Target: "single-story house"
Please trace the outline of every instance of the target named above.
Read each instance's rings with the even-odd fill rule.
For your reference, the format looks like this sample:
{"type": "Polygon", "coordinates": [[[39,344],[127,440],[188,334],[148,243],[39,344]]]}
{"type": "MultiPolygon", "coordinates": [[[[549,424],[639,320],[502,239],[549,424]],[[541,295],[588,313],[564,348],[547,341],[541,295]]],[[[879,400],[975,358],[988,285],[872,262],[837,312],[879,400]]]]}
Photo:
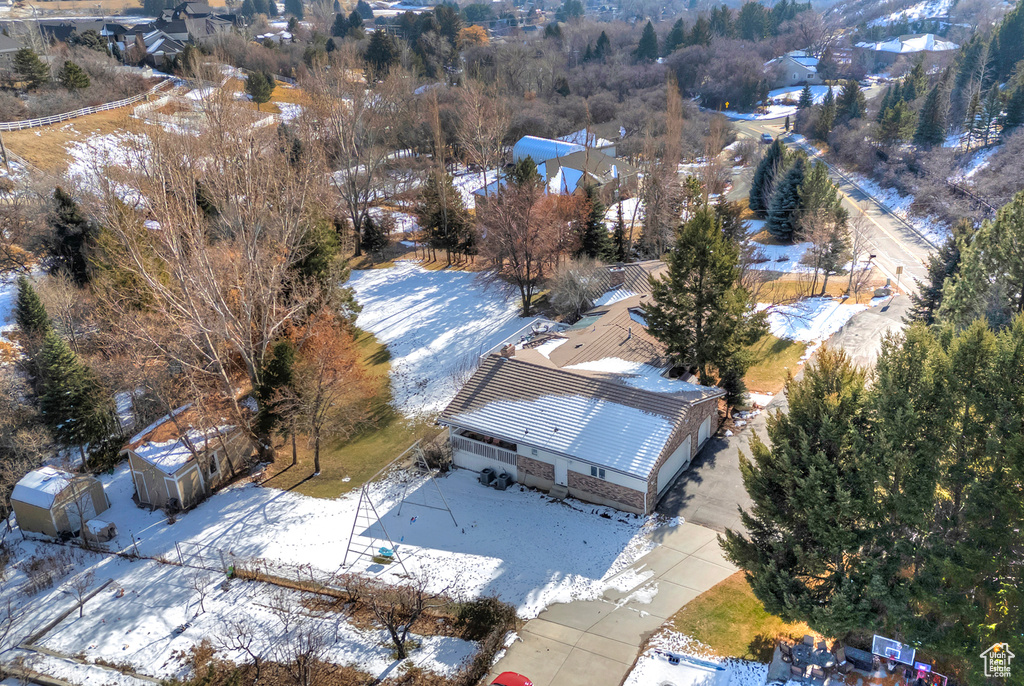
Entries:
{"type": "MultiPolygon", "coordinates": [[[[605,201],[613,201],[618,191],[633,192],[637,189],[638,170],[627,161],[593,148],[566,141],[525,136],[516,143],[513,149],[513,158],[516,162],[529,158],[536,164],[538,173],[549,194],[570,195],[582,190],[588,185],[595,186],[605,201]]],[[[501,176],[473,193],[477,204],[506,184],[505,177],[501,176]]]]}
{"type": "Polygon", "coordinates": [[[454,466],[479,471],[487,468],[510,475],[515,481],[562,497],[567,496],[640,514],[652,513],[658,501],[720,426],[719,405],[726,391],[675,378],[662,346],[647,332],[642,307],[645,296],[633,295],[609,304],[596,306],[577,323],[563,331],[549,331],[503,346],[499,353],[488,356],[437,420],[449,428],[454,466]]]}
{"type": "Polygon", "coordinates": [[[27,473],[17,484],[12,492],[11,503],[19,525],[23,532],[37,533],[56,538],[62,535],[77,534],[83,526],[110,507],[101,482],[92,476],[76,474],[50,466],[45,466],[27,473]]]}
{"type": "Polygon", "coordinates": [[[8,70],[13,69],[13,60],[15,55],[24,45],[18,40],[4,34],[0,33],[0,68],[8,70]]]}
{"type": "Polygon", "coordinates": [[[139,505],[156,508],[189,509],[210,495],[215,488],[239,473],[252,453],[250,442],[237,427],[213,422],[203,422],[191,406],[186,405],[165,416],[133,437],[120,453],[128,458],[139,505]]]}
{"type": "Polygon", "coordinates": [[[773,89],[806,84],[817,85],[823,82],[818,70],[819,58],[806,51],[796,50],[774,59],[765,64],[766,68],[770,70],[776,75],[774,80],[773,89]]]}
{"type": "Polygon", "coordinates": [[[855,54],[865,55],[877,66],[891,65],[900,55],[914,55],[924,53],[953,51],[959,49],[959,45],[950,41],[945,40],[933,34],[909,34],[878,42],[860,42],[855,45],[855,54]]]}

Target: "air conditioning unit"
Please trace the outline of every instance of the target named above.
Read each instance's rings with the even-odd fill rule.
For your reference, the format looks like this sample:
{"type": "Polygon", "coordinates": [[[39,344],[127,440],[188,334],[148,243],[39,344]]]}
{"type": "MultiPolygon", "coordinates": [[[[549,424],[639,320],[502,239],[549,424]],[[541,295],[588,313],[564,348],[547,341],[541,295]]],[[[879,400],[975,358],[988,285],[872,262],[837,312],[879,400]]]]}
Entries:
{"type": "Polygon", "coordinates": [[[503,472],[500,476],[498,476],[494,483],[495,488],[498,490],[506,490],[514,481],[513,477],[509,474],[507,472],[503,472]]]}
{"type": "Polygon", "coordinates": [[[480,474],[479,479],[480,483],[488,487],[496,478],[496,474],[494,469],[489,467],[483,469],[480,474]]]}

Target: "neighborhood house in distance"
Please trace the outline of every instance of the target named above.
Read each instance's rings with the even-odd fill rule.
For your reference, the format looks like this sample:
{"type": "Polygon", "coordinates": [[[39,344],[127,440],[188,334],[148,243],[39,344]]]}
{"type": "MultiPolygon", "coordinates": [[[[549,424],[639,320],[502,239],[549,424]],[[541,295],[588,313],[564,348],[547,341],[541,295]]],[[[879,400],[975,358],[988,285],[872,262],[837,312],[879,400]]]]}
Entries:
{"type": "Polygon", "coordinates": [[[726,391],[667,376],[672,367],[661,345],[647,332],[642,305],[650,296],[647,276],[664,265],[658,261],[612,268],[612,274],[623,281],[571,327],[545,326],[485,357],[482,364],[442,414],[438,422],[449,427],[454,465],[476,471],[490,470],[531,487],[635,513],[649,514],[679,473],[685,470],[719,425],[719,405],[726,391]]]}

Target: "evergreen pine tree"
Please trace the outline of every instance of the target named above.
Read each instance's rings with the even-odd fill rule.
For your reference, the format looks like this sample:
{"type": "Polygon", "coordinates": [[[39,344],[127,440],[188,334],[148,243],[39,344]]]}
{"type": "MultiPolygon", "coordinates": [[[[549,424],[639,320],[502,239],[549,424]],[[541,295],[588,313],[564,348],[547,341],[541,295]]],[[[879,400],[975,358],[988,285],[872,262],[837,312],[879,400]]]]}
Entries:
{"type": "Polygon", "coordinates": [[[848,79],[843,84],[837,102],[837,117],[843,121],[847,121],[864,118],[866,111],[866,99],[857,81],[853,79],[848,79]]]}
{"type": "Polygon", "coordinates": [[[342,13],[343,9],[339,0],[334,0],[333,5],[333,13],[336,15],[342,13]]]}
{"type": "Polygon", "coordinates": [[[813,97],[810,85],[805,84],[801,91],[797,107],[801,110],[807,109],[813,106],[813,97]]]}
{"type": "Polygon", "coordinates": [[[454,253],[464,252],[464,247],[475,245],[475,239],[471,234],[474,229],[461,195],[456,189],[451,175],[441,170],[433,170],[429,175],[422,189],[416,212],[421,229],[425,232],[432,249],[445,251],[449,265],[454,253]]]}
{"type": "Polygon", "coordinates": [[[65,61],[58,73],[57,80],[63,87],[70,91],[88,88],[90,84],[90,79],[88,75],[80,66],[73,62],[69,61],[65,61]]]}
{"type": "Polygon", "coordinates": [[[598,196],[596,186],[588,183],[584,189],[582,215],[575,223],[574,231],[579,239],[579,247],[574,257],[584,256],[601,260],[608,260],[613,259],[614,251],[604,219],[606,208],[598,196]]]}
{"type": "Polygon", "coordinates": [[[668,55],[672,53],[680,47],[686,42],[686,35],[685,26],[682,19],[678,19],[674,24],[665,39],[664,46],[664,54],[668,55]]]}
{"type": "Polygon", "coordinates": [[[825,164],[815,161],[806,170],[798,191],[799,204],[798,209],[800,216],[811,216],[824,213],[834,218],[841,227],[845,224],[847,214],[841,203],[841,198],[838,188],[831,179],[825,164]]]}
{"type": "Polygon", "coordinates": [[[781,241],[791,241],[799,225],[799,218],[800,200],[799,191],[805,175],[805,160],[803,155],[797,155],[777,184],[772,197],[765,227],[772,236],[781,241]]]}
{"type": "Polygon", "coordinates": [[[908,319],[931,325],[936,322],[936,316],[942,303],[943,290],[946,282],[953,280],[958,272],[960,263],[960,252],[957,236],[970,236],[974,232],[970,220],[962,220],[939,250],[930,254],[928,268],[928,280],[919,284],[918,292],[910,294],[913,305],[908,319]]]}
{"type": "Polygon", "coordinates": [[[722,231],[728,240],[737,243],[743,239],[747,229],[747,222],[742,219],[743,210],[739,203],[728,201],[723,193],[718,199],[714,206],[715,212],[721,226],[722,231]]]}
{"type": "Polygon", "coordinates": [[[834,92],[830,85],[829,88],[820,105],[819,104],[818,119],[815,134],[818,139],[823,140],[827,140],[828,136],[831,132],[836,120],[837,112],[837,107],[834,92]]]}
{"type": "Polygon", "coordinates": [[[248,19],[252,19],[256,12],[256,9],[254,0],[243,0],[243,1],[239,9],[239,14],[248,19]]]}
{"type": "Polygon", "coordinates": [[[976,91],[971,97],[966,112],[964,124],[964,130],[966,134],[966,148],[968,152],[971,148],[971,143],[980,136],[979,121],[979,115],[981,110],[980,93],[976,91]]]}
{"type": "Polygon", "coordinates": [[[994,36],[992,50],[994,57],[995,74],[993,76],[1000,81],[1009,76],[1017,64],[1024,59],[1024,14],[1024,4],[1018,2],[1016,6],[1004,16],[994,36]]]}
{"type": "Polygon", "coordinates": [[[285,12],[300,21],[304,20],[304,8],[301,0],[285,0],[285,12]]]}
{"type": "Polygon", "coordinates": [[[693,46],[709,46],[712,38],[712,33],[710,25],[706,17],[702,14],[697,17],[694,23],[687,39],[687,44],[693,46]]]}
{"type": "Polygon", "coordinates": [[[627,257],[626,248],[627,243],[622,201],[620,200],[616,205],[616,223],[612,241],[613,245],[613,260],[617,262],[625,262],[627,257]]]}
{"type": "Polygon", "coordinates": [[[375,19],[373,8],[364,0],[358,0],[356,7],[356,10],[365,21],[371,21],[375,19]]]}
{"type": "Polygon", "coordinates": [[[94,374],[71,350],[63,339],[52,330],[45,335],[44,344],[39,356],[39,368],[43,389],[39,399],[41,417],[56,441],[66,447],[78,447],[84,459],[86,444],[100,441],[108,437],[112,429],[113,405],[109,396],[100,385],[94,374]]]}
{"type": "Polygon", "coordinates": [[[889,147],[904,143],[912,137],[916,129],[916,116],[906,101],[900,100],[885,112],[882,121],[878,127],[878,138],[880,142],[889,147]]]}
{"type": "Polygon", "coordinates": [[[362,16],[356,11],[352,11],[348,17],[348,21],[351,33],[357,33],[362,34],[364,31],[364,22],[362,16]]]}
{"type": "Polygon", "coordinates": [[[652,302],[643,305],[650,334],[660,341],[677,365],[696,370],[702,383],[713,383],[712,371],[732,367],[742,375],[746,370],[734,363],[742,358],[741,349],[764,333],[763,316],[752,316],[753,306],[749,292],[739,283],[739,247],[725,237],[713,210],[703,205],[678,230],[675,244],[667,257],[667,272],[661,277],[652,279],[652,302]]]}
{"type": "Polygon", "coordinates": [[[382,30],[377,28],[371,35],[367,49],[365,59],[372,74],[376,76],[386,75],[392,66],[397,63],[400,55],[400,49],[394,37],[382,30]]]}
{"type": "Polygon", "coordinates": [[[893,86],[889,85],[886,89],[881,100],[879,110],[876,117],[876,121],[880,124],[884,117],[885,113],[894,103],[894,99],[897,97],[893,86]]]}
{"type": "Polygon", "coordinates": [[[281,422],[282,399],[280,395],[284,394],[293,382],[293,370],[295,354],[294,346],[286,338],[274,343],[270,358],[266,364],[256,389],[256,395],[259,407],[254,427],[256,434],[267,439],[281,422]]]}
{"type": "Polygon", "coordinates": [[[596,42],[594,54],[595,59],[600,60],[606,59],[611,53],[611,47],[610,40],[605,31],[602,31],[596,42]]]}
{"type": "Polygon", "coordinates": [[[785,387],[789,405],[788,413],[776,413],[767,421],[771,448],[755,436],[751,442],[751,457],[741,456],[741,473],[754,506],[740,514],[746,533],[727,530],[723,544],[727,558],[744,570],[754,593],[768,612],[788,621],[808,621],[812,627],[829,635],[842,635],[874,625],[874,609],[870,603],[872,576],[856,564],[870,540],[870,522],[875,521],[875,470],[871,461],[861,458],[857,449],[858,436],[865,431],[865,373],[852,365],[844,352],[826,347],[820,351],[799,382],[790,377],[785,387]]]}
{"type": "Polygon", "coordinates": [[[337,13],[332,25],[331,34],[334,37],[342,38],[347,36],[350,26],[348,22],[347,16],[342,13],[337,13]]]}
{"type": "Polygon", "coordinates": [[[23,336],[30,339],[41,339],[53,328],[50,319],[42,302],[37,293],[26,277],[20,276],[17,281],[18,285],[18,292],[15,310],[15,320],[23,336]]]}
{"type": "Polygon", "coordinates": [[[927,75],[924,69],[923,62],[918,61],[912,69],[904,78],[902,91],[901,95],[902,99],[908,102],[912,102],[924,94],[927,84],[927,75]]]}
{"type": "Polygon", "coordinates": [[[364,222],[361,240],[361,246],[364,252],[371,253],[378,253],[387,247],[390,241],[389,237],[382,229],[380,222],[374,220],[371,215],[367,215],[364,222]]]}
{"type": "Polygon", "coordinates": [[[786,155],[786,147],[780,138],[776,138],[757,166],[752,179],[749,195],[749,208],[757,215],[763,217],[767,211],[771,202],[770,191],[773,187],[777,173],[785,163],[786,155]]]}
{"type": "Polygon", "coordinates": [[[1002,121],[1003,133],[1004,137],[1024,124],[1024,85],[1020,85],[1014,90],[1007,103],[1006,107],[1006,111],[1002,121]]]}
{"type": "Polygon", "coordinates": [[[950,98],[949,85],[952,75],[951,70],[947,69],[943,76],[929,92],[921,109],[916,130],[914,136],[914,143],[923,146],[930,146],[939,145],[944,142],[948,125],[947,117],[950,105],[950,98]]]}
{"type": "Polygon", "coordinates": [[[640,40],[634,54],[639,61],[655,61],[658,57],[659,52],[657,35],[650,19],[644,27],[640,40]]]}
{"type": "Polygon", "coordinates": [[[246,79],[245,91],[256,105],[258,111],[261,105],[269,101],[275,87],[275,82],[273,77],[263,72],[255,71],[250,71],[246,79]]]}
{"type": "Polygon", "coordinates": [[[36,88],[49,80],[49,69],[32,49],[28,47],[23,47],[16,52],[13,61],[13,67],[15,72],[21,80],[25,82],[28,89],[36,88]]]}
{"type": "Polygon", "coordinates": [[[589,62],[594,60],[593,47],[589,41],[583,55],[582,60],[585,63],[589,62]]]}
{"type": "Polygon", "coordinates": [[[989,91],[981,106],[979,114],[979,134],[983,142],[986,147],[995,136],[997,123],[1002,119],[1003,102],[1000,90],[998,86],[993,86],[989,91]]]}
{"type": "Polygon", "coordinates": [[[53,196],[54,204],[48,220],[51,231],[43,240],[47,252],[48,270],[51,274],[64,271],[80,286],[88,282],[89,274],[88,250],[97,233],[96,225],[84,216],[75,200],[62,187],[57,186],[53,196]]]}

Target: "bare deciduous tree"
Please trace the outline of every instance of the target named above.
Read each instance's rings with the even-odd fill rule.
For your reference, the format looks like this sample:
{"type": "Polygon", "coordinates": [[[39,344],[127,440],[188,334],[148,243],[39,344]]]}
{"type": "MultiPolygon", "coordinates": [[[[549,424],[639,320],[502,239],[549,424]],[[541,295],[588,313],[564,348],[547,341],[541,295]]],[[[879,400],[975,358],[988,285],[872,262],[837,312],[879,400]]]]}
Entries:
{"type": "Polygon", "coordinates": [[[393,68],[384,80],[370,85],[363,76],[363,60],[356,47],[347,44],[333,53],[329,64],[315,66],[303,81],[303,86],[312,101],[304,114],[312,132],[307,137],[312,140],[321,139],[326,147],[331,168],[337,170],[330,177],[355,234],[355,255],[361,255],[360,235],[371,206],[382,198],[386,185],[384,181],[400,139],[412,97],[411,80],[401,69],[393,68]]]}
{"type": "Polygon", "coordinates": [[[209,590],[211,583],[211,577],[206,570],[194,570],[188,577],[189,588],[197,595],[199,606],[199,613],[205,612],[204,602],[209,590]]]}
{"type": "Polygon", "coordinates": [[[235,618],[224,622],[220,631],[214,636],[214,642],[217,647],[223,650],[245,653],[252,662],[254,672],[253,677],[253,684],[260,683],[263,666],[269,655],[272,643],[266,635],[262,625],[252,622],[247,618],[235,618]]]}
{"type": "Polygon", "coordinates": [[[459,116],[456,122],[456,131],[459,143],[469,163],[479,165],[481,172],[485,196],[488,195],[487,184],[487,170],[498,165],[503,147],[503,140],[509,129],[511,122],[511,111],[506,103],[500,97],[489,94],[476,80],[468,80],[466,86],[459,90],[459,116]]]}
{"type": "Polygon", "coordinates": [[[594,259],[584,257],[563,262],[557,267],[551,282],[549,300],[556,312],[574,320],[578,319],[609,287],[609,274],[606,268],[594,259]]]}
{"type": "Polygon", "coordinates": [[[68,585],[69,591],[77,601],[79,614],[79,618],[83,617],[85,600],[93,586],[95,578],[95,572],[92,568],[88,570],[80,573],[69,581],[68,585]]]}
{"type": "Polygon", "coordinates": [[[296,686],[313,686],[321,682],[327,666],[325,659],[329,643],[328,637],[323,626],[313,618],[302,617],[292,630],[279,638],[275,652],[287,675],[296,686]]]}
{"type": "Polygon", "coordinates": [[[399,659],[408,658],[407,643],[412,626],[429,609],[446,601],[457,585],[457,581],[451,581],[442,588],[432,590],[425,574],[411,576],[407,583],[400,585],[392,585],[372,582],[366,594],[366,601],[378,622],[388,631],[399,659]]]}

